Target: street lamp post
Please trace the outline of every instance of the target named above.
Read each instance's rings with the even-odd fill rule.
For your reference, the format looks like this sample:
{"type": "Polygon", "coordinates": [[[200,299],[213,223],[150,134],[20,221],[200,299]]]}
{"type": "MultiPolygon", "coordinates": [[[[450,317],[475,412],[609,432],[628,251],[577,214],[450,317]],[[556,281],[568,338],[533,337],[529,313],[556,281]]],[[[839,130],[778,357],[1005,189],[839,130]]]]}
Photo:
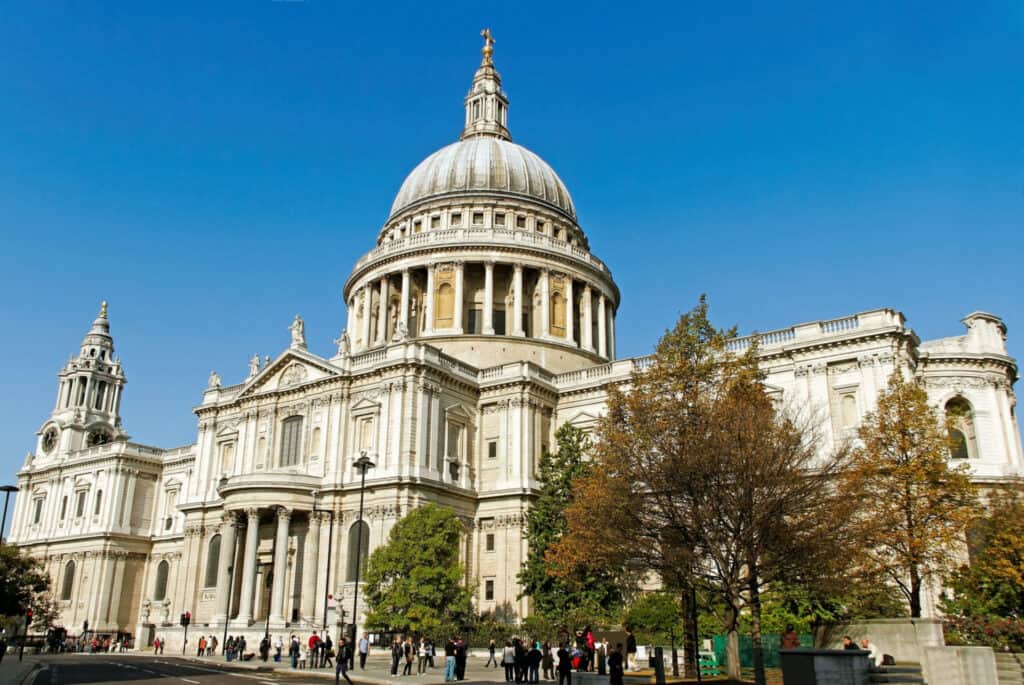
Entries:
{"type": "Polygon", "coordinates": [[[4,500],[3,515],[1,520],[0,518],[0,544],[3,544],[5,539],[3,535],[6,524],[6,517],[8,509],[8,502],[11,494],[19,491],[18,487],[9,485],[0,486],[0,491],[5,494],[4,500]]]}
{"type": "MultiPolygon", "coordinates": [[[[328,627],[327,612],[330,587],[331,569],[331,561],[333,554],[333,530],[335,517],[333,505],[328,511],[330,516],[327,558],[326,579],[324,591],[323,606],[323,627],[322,632],[326,633],[328,627]]],[[[312,490],[313,506],[312,511],[315,514],[323,510],[318,510],[317,506],[318,490],[312,490]]]]}
{"type": "Polygon", "coordinates": [[[353,647],[350,651],[350,669],[354,669],[354,657],[357,634],[358,608],[358,600],[361,564],[362,523],[366,473],[369,468],[373,468],[375,464],[368,458],[366,451],[362,451],[359,459],[353,464],[361,473],[359,512],[357,522],[357,538],[355,568],[355,578],[351,638],[350,643],[353,647]]]}

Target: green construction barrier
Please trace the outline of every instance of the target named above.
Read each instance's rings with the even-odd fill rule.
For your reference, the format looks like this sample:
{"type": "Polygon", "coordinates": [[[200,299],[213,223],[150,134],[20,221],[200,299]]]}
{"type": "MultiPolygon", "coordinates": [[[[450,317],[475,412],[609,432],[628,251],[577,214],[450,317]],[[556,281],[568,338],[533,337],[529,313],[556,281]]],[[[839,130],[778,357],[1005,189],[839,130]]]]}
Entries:
{"type": "MultiPolygon", "coordinates": [[[[779,653],[781,641],[781,634],[762,634],[762,645],[765,667],[770,668],[780,668],[781,664],[779,653]]],[[[739,635],[739,642],[740,664],[742,668],[753,668],[753,649],[752,638],[748,635],[739,635]]],[[[718,635],[713,637],[713,649],[717,662],[722,665],[726,664],[726,652],[727,636],[718,635]]],[[[813,636],[809,634],[800,634],[799,638],[801,647],[813,648],[813,636]]]]}

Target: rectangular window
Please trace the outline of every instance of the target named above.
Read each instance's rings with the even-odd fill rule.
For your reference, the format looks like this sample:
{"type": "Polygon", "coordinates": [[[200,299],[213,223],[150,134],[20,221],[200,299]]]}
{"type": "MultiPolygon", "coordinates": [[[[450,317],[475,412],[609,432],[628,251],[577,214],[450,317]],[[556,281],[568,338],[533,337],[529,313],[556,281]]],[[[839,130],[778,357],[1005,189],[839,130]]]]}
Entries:
{"type": "Polygon", "coordinates": [[[482,334],[482,309],[470,309],[467,313],[467,328],[466,333],[475,334],[482,334]]]}
{"type": "Polygon", "coordinates": [[[492,323],[496,335],[506,335],[506,315],[504,310],[495,309],[492,313],[492,323]]]}
{"type": "Polygon", "coordinates": [[[484,222],[484,216],[483,212],[474,212],[472,215],[472,225],[482,225],[484,222]]]}
{"type": "Polygon", "coordinates": [[[497,452],[498,444],[496,440],[489,440],[487,447],[487,455],[489,459],[497,459],[497,452]]]}
{"type": "Polygon", "coordinates": [[[78,518],[82,517],[84,514],[86,495],[85,491],[81,491],[77,493],[76,500],[75,516],[78,518]]]}
{"type": "Polygon", "coordinates": [[[36,525],[40,523],[44,501],[44,499],[40,498],[34,501],[33,525],[36,525]]]}
{"type": "Polygon", "coordinates": [[[452,226],[460,226],[462,217],[461,213],[454,213],[451,215],[450,224],[452,226]]]}
{"type": "Polygon", "coordinates": [[[440,216],[432,216],[430,219],[430,227],[435,229],[440,227],[440,216]]]}
{"type": "Polygon", "coordinates": [[[526,216],[516,216],[516,228],[526,228],[526,216]]]}
{"type": "Polygon", "coordinates": [[[98,490],[95,496],[94,511],[94,516],[98,516],[101,512],[102,498],[102,490],[98,490]]]}
{"type": "Polygon", "coordinates": [[[496,226],[505,227],[505,213],[496,213],[494,216],[494,225],[496,226]]]}
{"type": "Polygon", "coordinates": [[[485,548],[487,552],[495,552],[495,535],[492,533],[487,533],[485,539],[485,548]]]}
{"type": "Polygon", "coordinates": [[[66,517],[68,500],[67,496],[63,496],[62,499],[60,514],[60,520],[63,521],[66,517]]]}
{"type": "Polygon", "coordinates": [[[463,427],[459,424],[449,423],[447,433],[446,456],[451,459],[459,460],[462,455],[462,447],[463,427]]]}
{"type": "Polygon", "coordinates": [[[301,437],[303,422],[302,417],[294,416],[285,420],[282,425],[282,432],[280,466],[289,466],[299,464],[301,460],[301,437]]]}
{"type": "Polygon", "coordinates": [[[494,601],[494,580],[489,579],[485,581],[485,601],[494,601]]]}
{"type": "Polygon", "coordinates": [[[416,220],[413,224],[413,233],[420,233],[422,230],[422,223],[420,220],[416,220]]]}

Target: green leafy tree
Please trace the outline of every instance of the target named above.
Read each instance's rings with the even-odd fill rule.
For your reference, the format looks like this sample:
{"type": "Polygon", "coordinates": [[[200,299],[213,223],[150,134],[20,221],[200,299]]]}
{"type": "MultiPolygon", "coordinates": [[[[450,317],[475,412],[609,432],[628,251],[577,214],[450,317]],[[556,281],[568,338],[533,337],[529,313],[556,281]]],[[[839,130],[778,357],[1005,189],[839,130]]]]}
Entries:
{"type": "Polygon", "coordinates": [[[387,543],[371,553],[367,566],[366,579],[368,611],[367,627],[427,634],[439,638],[462,629],[473,622],[472,594],[464,585],[464,569],[459,562],[459,551],[464,530],[461,522],[451,509],[435,504],[427,504],[411,511],[394,525],[387,543]]]}
{"type": "Polygon", "coordinates": [[[843,498],[862,503],[862,508],[848,520],[848,526],[863,543],[863,570],[870,574],[883,575],[900,589],[908,603],[911,617],[920,618],[922,586],[953,570],[963,546],[967,527],[978,512],[976,490],[967,473],[967,466],[950,467],[947,460],[953,446],[949,423],[929,404],[926,391],[918,382],[908,381],[898,369],[890,377],[887,388],[879,395],[876,410],[866,416],[858,432],[862,446],[854,451],[852,464],[839,483],[843,498]]]}
{"type": "Polygon", "coordinates": [[[971,529],[972,552],[970,565],[962,566],[951,574],[946,585],[951,594],[945,596],[941,606],[945,614],[962,619],[983,619],[977,623],[1003,617],[1024,617],[1024,491],[1016,490],[992,493],[986,516],[976,521],[971,529]]]}
{"type": "Polygon", "coordinates": [[[13,616],[22,616],[29,607],[35,611],[46,607],[50,582],[39,561],[25,554],[12,545],[1,545],[0,550],[0,615],[13,616]]]}
{"type": "Polygon", "coordinates": [[[661,643],[666,642],[674,643],[682,636],[683,608],[678,597],[664,592],[652,592],[640,596],[623,611],[623,624],[632,627],[641,641],[661,643]]]}
{"type": "Polygon", "coordinates": [[[616,581],[606,572],[581,564],[572,569],[574,573],[554,576],[552,563],[547,557],[548,551],[561,539],[568,529],[565,511],[572,502],[574,483],[591,468],[584,455],[591,445],[584,431],[565,423],[555,433],[557,451],[553,453],[545,450],[541,456],[540,471],[540,492],[527,515],[528,556],[519,574],[523,595],[532,598],[534,611],[542,616],[563,621],[568,628],[578,627],[609,615],[621,606],[622,592],[616,581]]]}

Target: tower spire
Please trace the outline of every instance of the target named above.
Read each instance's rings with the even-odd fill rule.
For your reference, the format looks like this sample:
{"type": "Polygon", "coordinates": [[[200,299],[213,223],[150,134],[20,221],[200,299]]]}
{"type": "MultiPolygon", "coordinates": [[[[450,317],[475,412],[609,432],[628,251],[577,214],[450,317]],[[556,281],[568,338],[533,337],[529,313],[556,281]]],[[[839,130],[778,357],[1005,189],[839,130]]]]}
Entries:
{"type": "Polygon", "coordinates": [[[465,99],[465,125],[460,139],[482,136],[511,140],[507,125],[508,99],[501,87],[501,78],[493,64],[493,54],[495,41],[489,28],[480,31],[485,43],[482,48],[482,61],[475,73],[471,87],[465,99]]]}

